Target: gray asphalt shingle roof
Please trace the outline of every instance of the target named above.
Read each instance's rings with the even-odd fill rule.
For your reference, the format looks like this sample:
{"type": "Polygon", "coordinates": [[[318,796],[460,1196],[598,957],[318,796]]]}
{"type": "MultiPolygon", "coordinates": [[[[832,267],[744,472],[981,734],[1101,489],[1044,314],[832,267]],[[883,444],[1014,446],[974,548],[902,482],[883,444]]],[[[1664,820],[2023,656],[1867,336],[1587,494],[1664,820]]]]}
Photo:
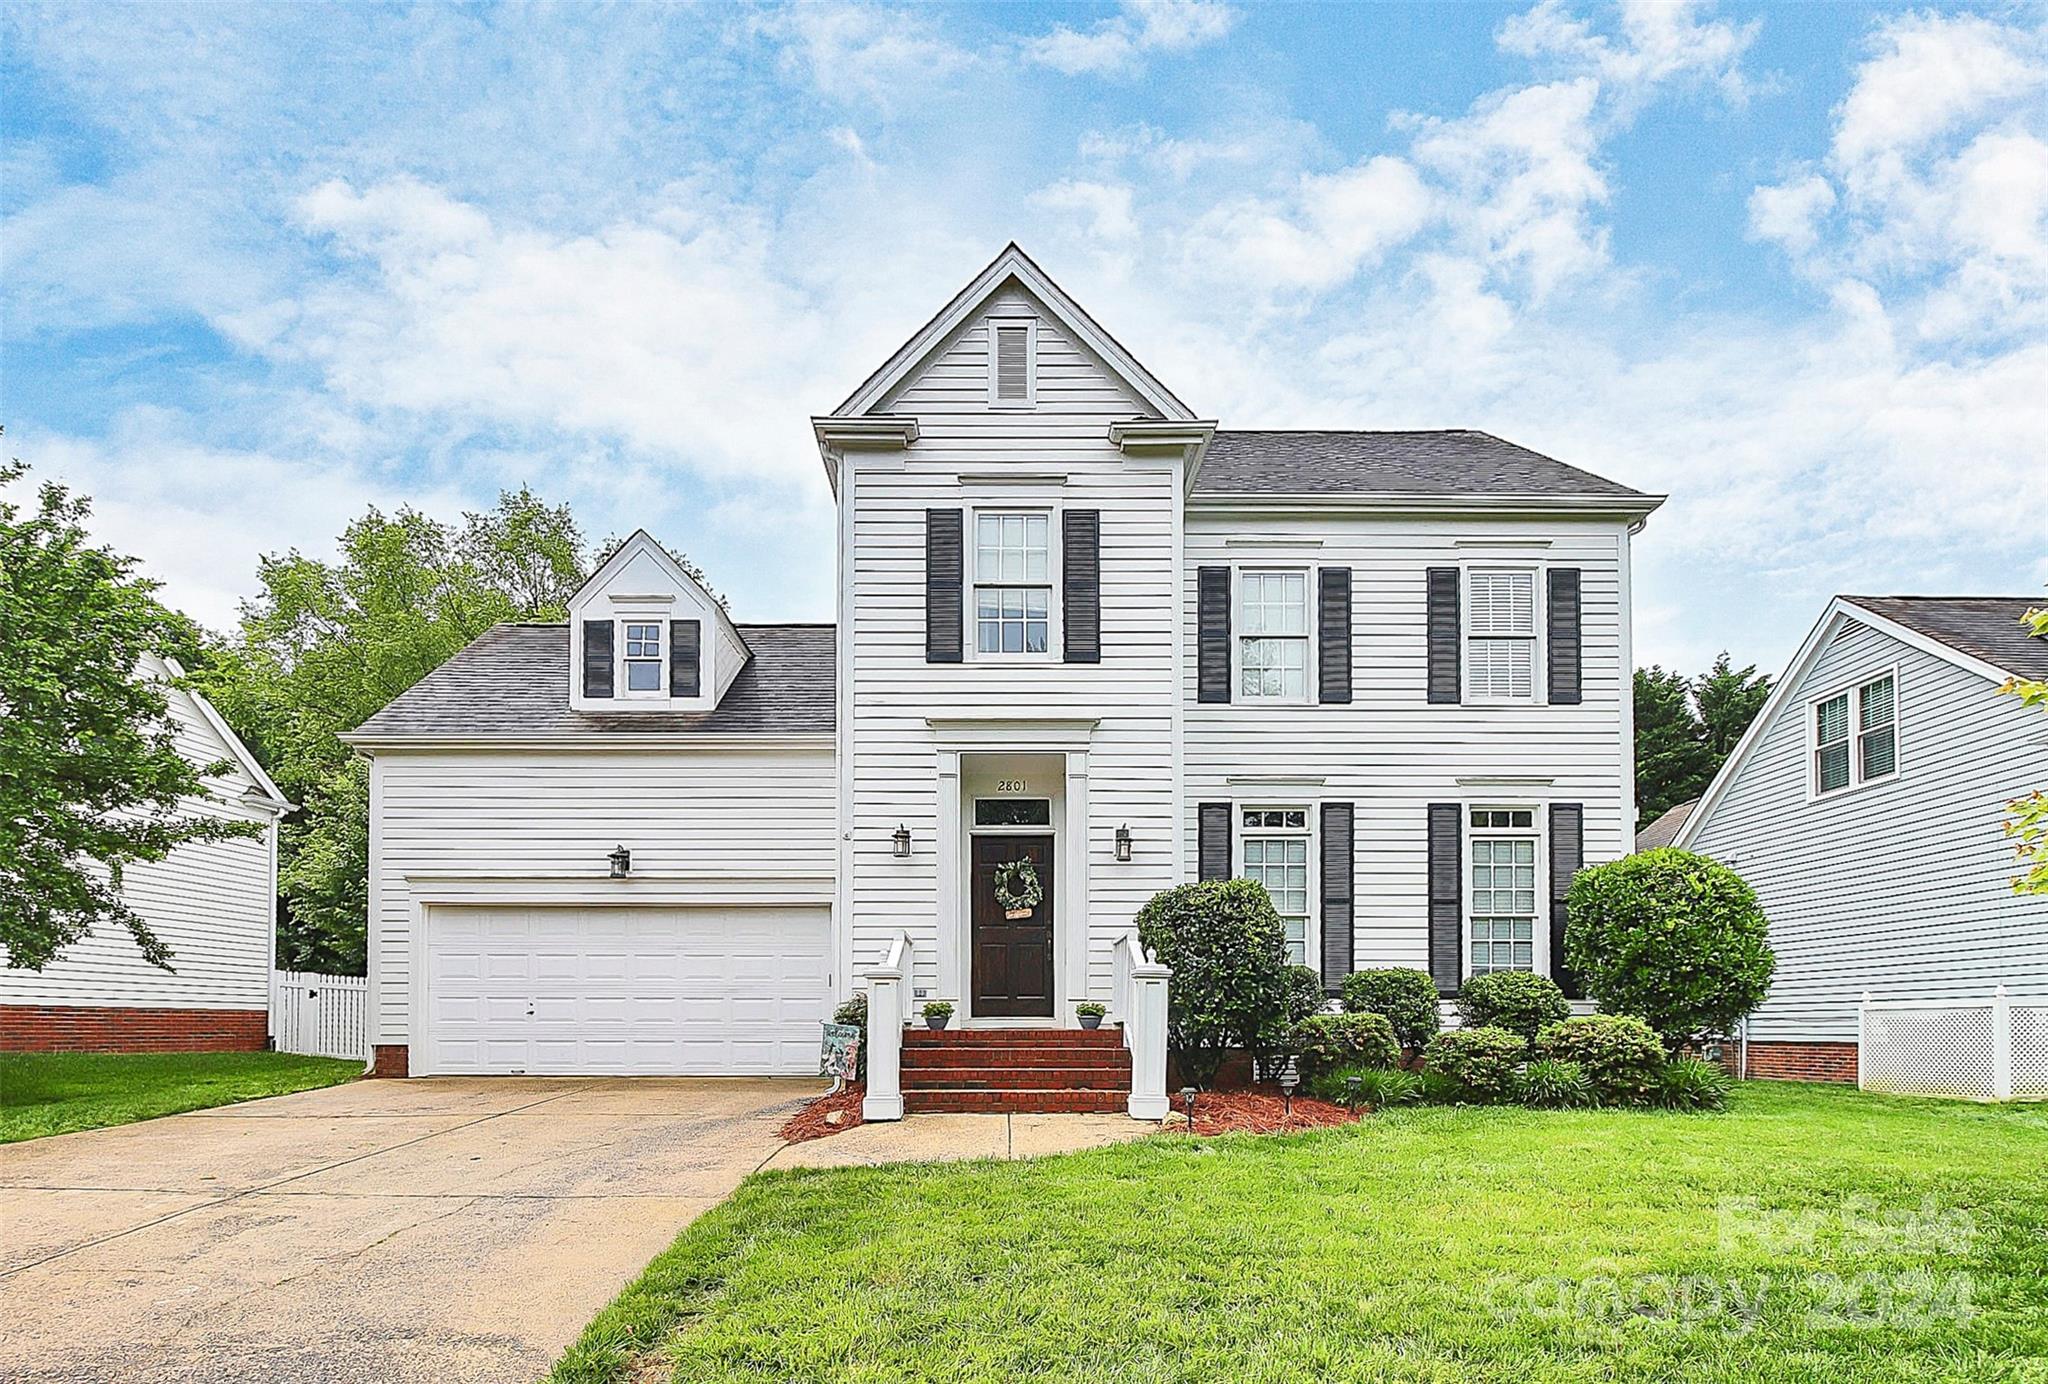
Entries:
{"type": "Polygon", "coordinates": [[[1699,798],[1673,805],[1635,835],[1635,850],[1642,851],[1670,845],[1698,805],[1699,798]]]}
{"type": "Polygon", "coordinates": [[[1633,500],[1656,498],[1485,433],[1467,430],[1411,431],[1218,430],[1207,450],[1194,489],[1196,495],[1314,495],[1433,494],[1458,495],[1587,496],[1633,500]]]}
{"type": "Polygon", "coordinates": [[[2021,620],[2028,609],[2048,605],[2048,597],[1903,596],[1877,597],[1849,595],[1843,599],[2015,675],[2031,679],[2048,679],[2048,639],[2030,635],[2021,620]]]}
{"type": "Polygon", "coordinates": [[[816,624],[737,625],[753,655],[714,710],[706,713],[578,713],[569,708],[569,629],[559,624],[502,624],[492,628],[365,722],[355,734],[366,738],[545,736],[598,733],[829,734],[835,727],[835,628],[816,624]]]}

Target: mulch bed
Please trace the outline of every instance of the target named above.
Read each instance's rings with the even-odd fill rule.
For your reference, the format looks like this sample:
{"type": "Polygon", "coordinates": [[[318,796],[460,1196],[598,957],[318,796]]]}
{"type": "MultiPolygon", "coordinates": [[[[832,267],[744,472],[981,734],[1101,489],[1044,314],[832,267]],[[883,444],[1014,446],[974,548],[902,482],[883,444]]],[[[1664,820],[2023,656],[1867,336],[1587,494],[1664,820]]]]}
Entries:
{"type": "MultiPolygon", "coordinates": [[[[1255,1091],[1208,1091],[1196,1096],[1193,1129],[1198,1136],[1232,1133],[1277,1133],[1328,1127],[1354,1122],[1360,1116],[1344,1106],[1297,1095],[1291,1103],[1291,1112],[1281,1096],[1255,1091]]],[[[1186,1132],[1188,1122],[1179,1107],[1161,1126],[1165,1132],[1186,1132]]]]}
{"type": "Polygon", "coordinates": [[[831,1136],[859,1126],[863,1123],[861,1108],[864,1092],[864,1083],[857,1083],[836,1094],[822,1096],[808,1103],[782,1126],[779,1136],[787,1142],[805,1142],[831,1136]]]}

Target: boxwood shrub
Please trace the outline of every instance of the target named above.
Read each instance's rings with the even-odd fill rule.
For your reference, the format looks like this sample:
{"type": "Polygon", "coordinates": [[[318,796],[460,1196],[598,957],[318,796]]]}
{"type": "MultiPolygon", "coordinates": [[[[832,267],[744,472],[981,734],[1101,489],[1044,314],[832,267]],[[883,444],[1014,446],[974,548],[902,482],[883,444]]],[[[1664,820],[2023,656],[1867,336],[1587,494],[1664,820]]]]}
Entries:
{"type": "Polygon", "coordinates": [[[1478,1027],[1441,1032],[1429,1041],[1423,1053],[1426,1067],[1452,1083],[1462,1100],[1479,1103],[1497,1103],[1513,1099],[1516,1093],[1520,1068],[1526,1045],[1518,1035],[1496,1027],[1478,1027]]]}
{"type": "Polygon", "coordinates": [[[1341,989],[1341,1005],[1346,1012],[1381,1014],[1389,1020],[1398,1042],[1405,1048],[1420,1050],[1440,1030],[1439,993],[1435,982],[1425,971],[1402,968],[1359,970],[1345,979],[1341,989]]]}
{"type": "Polygon", "coordinates": [[[1548,977],[1522,971],[1494,971],[1472,977],[1464,982],[1455,1004],[1466,1027],[1492,1026],[1514,1032],[1529,1044],[1542,1028],[1570,1017],[1570,1005],[1555,982],[1548,977]]]}
{"type": "Polygon", "coordinates": [[[1400,1053],[1391,1026],[1384,1016],[1374,1013],[1316,1014],[1299,1023],[1293,1033],[1299,1073],[1305,1081],[1341,1068],[1383,1070],[1393,1067],[1400,1053]]]}
{"type": "Polygon", "coordinates": [[[1603,1014],[1574,1017],[1548,1026],[1537,1035],[1536,1050],[1543,1056],[1579,1064],[1601,1104],[1645,1104],[1657,1086],[1665,1064],[1663,1045],[1655,1032],[1638,1017],[1603,1014]]]}
{"type": "Polygon", "coordinates": [[[1288,962],[1283,925],[1264,887],[1255,881],[1238,879],[1184,884],[1157,894],[1139,911],[1136,921],[1142,943],[1173,972],[1168,991],[1168,1043],[1184,1081],[1207,1088],[1231,1049],[1261,1052],[1268,1037],[1283,1030],[1288,998],[1288,962]]]}

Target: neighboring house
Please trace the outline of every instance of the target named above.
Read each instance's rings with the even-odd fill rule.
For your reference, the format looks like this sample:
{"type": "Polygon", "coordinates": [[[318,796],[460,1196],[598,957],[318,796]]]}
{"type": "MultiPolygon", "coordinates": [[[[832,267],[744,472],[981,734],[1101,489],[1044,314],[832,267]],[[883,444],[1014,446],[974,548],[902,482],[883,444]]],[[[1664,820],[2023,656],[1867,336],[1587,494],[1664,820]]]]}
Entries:
{"type": "Polygon", "coordinates": [[[1635,848],[1638,852],[1671,845],[1700,800],[1694,799],[1672,806],[1635,834],[1635,848]]]}
{"type": "MultiPolygon", "coordinates": [[[[211,705],[194,691],[170,686],[165,693],[177,748],[195,767],[227,762],[227,773],[207,779],[208,796],[184,804],[187,812],[263,823],[260,836],[183,844],[161,862],[128,865],[123,872],[122,896],[172,952],[170,971],[146,962],[126,928],[103,925],[40,971],[0,968],[0,1051],[181,1051],[260,1050],[266,1046],[275,931],[277,822],[290,805],[211,705]]],[[[143,665],[144,677],[183,676],[176,664],[151,657],[143,665]]]]}
{"type": "Polygon", "coordinates": [[[1726,862],[1756,889],[1768,920],[1778,965],[1768,998],[1747,1022],[1749,1074],[1855,1081],[1860,997],[1888,1000],[1986,999],[2003,982],[2015,1002],[2048,1000],[2048,900],[2011,889],[2017,863],[2002,828],[2007,802],[2048,785],[2048,716],[1997,690],[2009,677],[2048,678],[2048,640],[2028,636],[2020,621],[2030,598],[1837,597],[1830,604],[1686,823],[1674,843],[1726,862]]]}
{"type": "Polygon", "coordinates": [[[373,760],[370,952],[378,1072],[815,1072],[819,1021],[905,935],[914,994],[956,1002],[962,1027],[1073,1028],[1077,1001],[1113,997],[1116,945],[1148,898],[1183,880],[1243,874],[1265,883],[1285,921],[1291,952],[1334,984],[1361,966],[1426,966],[1448,994],[1474,969],[1553,969],[1571,872],[1629,851],[1632,825],[1629,540],[1661,501],[1479,432],[1224,431],[1188,408],[1016,248],[1011,246],[833,412],[812,421],[838,510],[837,628],[738,624],[650,538],[636,533],[575,596],[568,624],[494,629],[350,737],[373,760]]]}

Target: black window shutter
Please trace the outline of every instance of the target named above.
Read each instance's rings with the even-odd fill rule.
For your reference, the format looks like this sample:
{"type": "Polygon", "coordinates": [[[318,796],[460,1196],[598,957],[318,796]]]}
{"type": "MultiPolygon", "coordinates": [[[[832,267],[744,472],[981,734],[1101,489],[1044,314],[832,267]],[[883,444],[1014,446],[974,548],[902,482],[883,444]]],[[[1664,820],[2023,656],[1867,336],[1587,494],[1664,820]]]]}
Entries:
{"type": "Polygon", "coordinates": [[[582,624],[582,674],[583,696],[591,698],[611,698],[614,694],[614,623],[610,620],[584,620],[582,624]]]}
{"type": "Polygon", "coordinates": [[[1320,570],[1318,593],[1318,639],[1319,701],[1325,704],[1346,704],[1352,702],[1351,649],[1351,572],[1349,568],[1327,567],[1320,570]]]}
{"type": "Polygon", "coordinates": [[[1225,566],[1204,566],[1198,569],[1198,703],[1229,703],[1231,699],[1231,570],[1225,566]]]}
{"type": "Polygon", "coordinates": [[[1550,844],[1550,905],[1549,942],[1551,975],[1567,998],[1582,998],[1583,990],[1579,977],[1565,964],[1566,899],[1571,880],[1584,863],[1583,836],[1583,805],[1576,803],[1552,803],[1548,809],[1550,844]]]}
{"type": "Polygon", "coordinates": [[[701,694],[701,623],[696,620],[671,620],[669,624],[669,693],[672,698],[695,698],[701,694]]]}
{"type": "Polygon", "coordinates": [[[962,661],[963,613],[964,518],[962,509],[927,509],[926,514],[926,661],[932,663],[957,663],[962,661]]]}
{"type": "Polygon", "coordinates": [[[1200,803],[1198,810],[1198,878],[1203,881],[1229,879],[1232,873],[1231,804],[1225,803],[1200,803]]]}
{"type": "Polygon", "coordinates": [[[1321,889],[1322,973],[1325,989],[1332,994],[1337,993],[1354,968],[1354,809],[1351,803],[1324,803],[1320,810],[1321,846],[1321,889]]]}
{"type": "Polygon", "coordinates": [[[1427,701],[1431,704],[1457,704],[1461,701],[1460,606],[1459,568],[1428,568],[1426,594],[1427,655],[1427,701]]]}
{"type": "Polygon", "coordinates": [[[1576,568],[1553,568],[1548,571],[1547,594],[1548,702],[1559,705],[1576,705],[1582,702],[1581,648],[1581,571],[1576,568]]]}
{"type": "Polygon", "coordinates": [[[1099,663],[1101,658],[1100,625],[1100,514],[1098,510],[1066,510],[1063,515],[1062,588],[1065,663],[1099,663]]]}
{"type": "Polygon", "coordinates": [[[1441,994],[1456,994],[1465,968],[1463,958],[1461,806],[1455,803],[1428,804],[1428,892],[1429,970],[1441,994]]]}

